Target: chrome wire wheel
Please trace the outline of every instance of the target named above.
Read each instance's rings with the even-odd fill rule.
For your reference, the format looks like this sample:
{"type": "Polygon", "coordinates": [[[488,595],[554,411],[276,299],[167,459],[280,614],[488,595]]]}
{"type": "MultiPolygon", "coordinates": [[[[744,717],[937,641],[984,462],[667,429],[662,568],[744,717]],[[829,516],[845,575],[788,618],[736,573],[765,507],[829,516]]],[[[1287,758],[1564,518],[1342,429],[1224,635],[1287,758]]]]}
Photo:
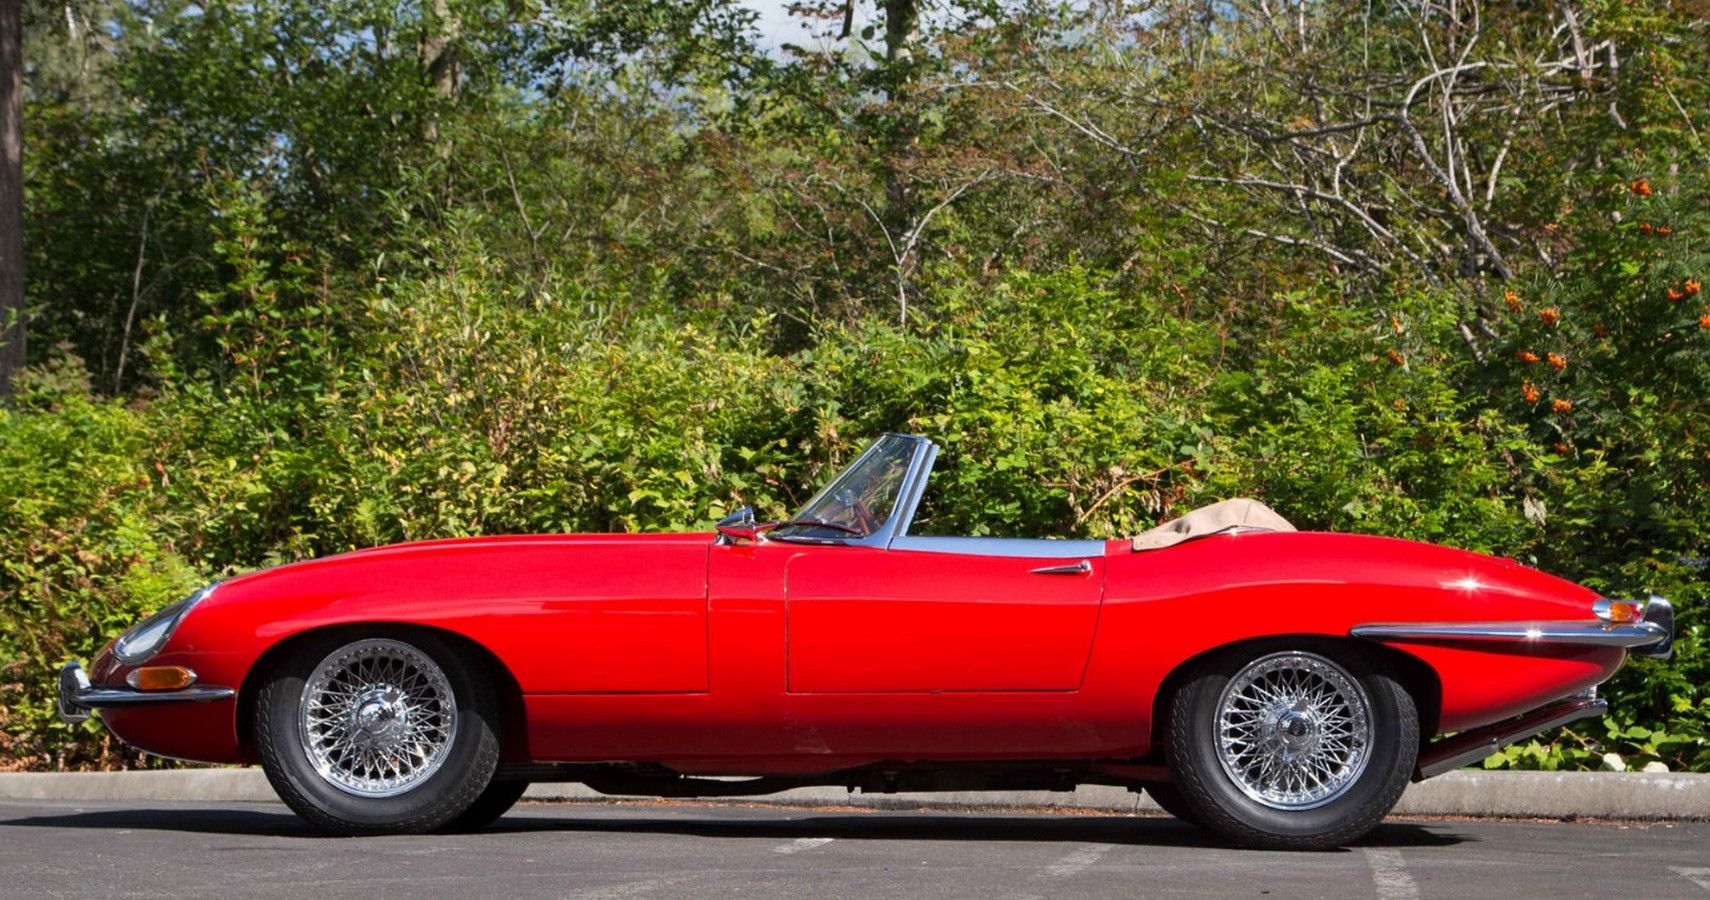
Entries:
{"type": "Polygon", "coordinates": [[[1350,789],[1368,766],[1372,739],[1371,704],[1366,691],[1352,675],[1331,660],[1313,653],[1290,651],[1261,656],[1238,671],[1221,692],[1216,708],[1217,750],[1222,769],[1246,796],[1266,806],[1284,810],[1309,810],[1330,803],[1350,789]]]}
{"type": "Polygon", "coordinates": [[[369,798],[391,797],[408,792],[427,781],[442,765],[457,733],[458,717],[455,695],[442,669],[431,657],[409,644],[390,639],[367,639],[345,645],[329,654],[311,673],[304,686],[298,713],[300,739],[310,764],[325,781],[348,794],[369,798]]]}

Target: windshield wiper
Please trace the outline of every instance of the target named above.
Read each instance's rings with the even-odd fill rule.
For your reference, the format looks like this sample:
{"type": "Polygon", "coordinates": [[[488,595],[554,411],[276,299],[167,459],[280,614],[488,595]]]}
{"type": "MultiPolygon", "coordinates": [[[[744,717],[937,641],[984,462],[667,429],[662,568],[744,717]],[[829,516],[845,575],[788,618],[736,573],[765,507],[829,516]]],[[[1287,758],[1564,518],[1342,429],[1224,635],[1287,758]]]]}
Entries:
{"type": "Polygon", "coordinates": [[[856,528],[814,517],[806,517],[773,523],[767,527],[767,531],[793,526],[826,528],[857,536],[864,536],[868,533],[856,528]]]}

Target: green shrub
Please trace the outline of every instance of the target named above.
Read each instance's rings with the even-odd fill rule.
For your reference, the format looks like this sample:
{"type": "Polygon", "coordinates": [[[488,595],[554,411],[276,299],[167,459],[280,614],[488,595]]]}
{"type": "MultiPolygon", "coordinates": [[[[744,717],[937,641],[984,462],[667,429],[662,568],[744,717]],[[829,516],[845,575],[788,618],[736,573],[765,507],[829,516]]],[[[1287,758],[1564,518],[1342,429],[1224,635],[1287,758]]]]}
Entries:
{"type": "Polygon", "coordinates": [[[199,580],[172,542],[184,524],[163,494],[158,446],[147,415],[116,402],[91,399],[80,361],[66,356],[56,363],[28,373],[19,382],[16,411],[0,410],[0,678],[0,765],[61,768],[114,763],[117,752],[94,724],[66,727],[53,714],[49,683],[58,663],[90,652],[146,612],[187,595],[199,580]]]}
{"type": "MultiPolygon", "coordinates": [[[[68,730],[51,718],[50,673],[62,658],[86,655],[144,611],[230,573],[374,544],[455,534],[703,528],[738,503],[780,517],[879,431],[930,433],[945,449],[920,528],[937,533],[1110,536],[1130,534],[1203,502],[1238,493],[1262,497],[1305,526],[1391,534],[1528,559],[1614,594],[1655,589],[1677,599],[1683,635],[1676,663],[1636,663],[1608,687],[1618,713],[1610,722],[1509,751],[1502,765],[1599,766],[1605,752],[1681,768],[1707,768],[1710,658],[1703,645],[1702,539],[1696,530],[1625,531],[1622,521],[1679,522],[1689,514],[1704,460],[1671,448],[1706,419],[1663,383],[1607,385],[1606,392],[1640,390],[1576,425],[1573,454],[1556,450],[1503,360],[1474,361],[1436,296],[1395,296],[1381,314],[1338,303],[1328,286],[1280,295],[1259,326],[1206,322],[1154,297],[1120,291],[1105,274],[1072,267],[1050,274],[1016,272],[987,287],[941,272],[926,289],[932,315],[906,329],[877,318],[819,328],[807,350],[771,353],[767,318],[715,330],[661,313],[614,318],[574,285],[527,291],[472,241],[448,263],[380,276],[333,307],[306,265],[253,253],[266,216],[244,212],[241,192],[230,202],[229,288],[210,297],[198,331],[158,334],[149,350],[167,372],[175,341],[215,345],[219,368],[174,375],[157,396],[128,404],[94,397],[72,357],[30,373],[15,411],[0,414],[0,692],[8,765],[68,766],[125,763],[91,725],[68,730]]],[[[1584,409],[1610,395],[1579,388],[1584,409]]]]}

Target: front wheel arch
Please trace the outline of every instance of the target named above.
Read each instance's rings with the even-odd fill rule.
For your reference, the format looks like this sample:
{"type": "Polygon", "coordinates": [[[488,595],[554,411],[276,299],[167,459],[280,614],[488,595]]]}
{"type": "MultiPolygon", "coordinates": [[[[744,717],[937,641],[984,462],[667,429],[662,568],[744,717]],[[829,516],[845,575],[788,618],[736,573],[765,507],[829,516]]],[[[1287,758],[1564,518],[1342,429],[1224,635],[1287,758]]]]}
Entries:
{"type": "Polygon", "coordinates": [[[255,698],[272,673],[302,645],[334,637],[393,637],[404,639],[413,634],[429,634],[453,645],[459,652],[479,661],[501,700],[504,731],[501,737],[501,763],[526,762],[530,760],[525,706],[520,686],[509,669],[485,646],[467,636],[443,628],[388,621],[363,621],[316,627],[294,633],[268,647],[249,668],[238,694],[236,710],[237,737],[243,761],[251,766],[259,763],[254,730],[255,698]]]}
{"type": "Polygon", "coordinates": [[[1285,642],[1321,644],[1343,648],[1362,654],[1401,682],[1413,699],[1419,718],[1421,748],[1437,733],[1442,704],[1441,679],[1430,665],[1416,656],[1386,645],[1350,637],[1312,633],[1293,634],[1267,635],[1239,640],[1209,648],[1181,662],[1164,678],[1152,699],[1150,731],[1150,755],[1163,762],[1167,738],[1167,710],[1175,693],[1186,678],[1212,658],[1231,652],[1246,652],[1262,645],[1285,642]]]}

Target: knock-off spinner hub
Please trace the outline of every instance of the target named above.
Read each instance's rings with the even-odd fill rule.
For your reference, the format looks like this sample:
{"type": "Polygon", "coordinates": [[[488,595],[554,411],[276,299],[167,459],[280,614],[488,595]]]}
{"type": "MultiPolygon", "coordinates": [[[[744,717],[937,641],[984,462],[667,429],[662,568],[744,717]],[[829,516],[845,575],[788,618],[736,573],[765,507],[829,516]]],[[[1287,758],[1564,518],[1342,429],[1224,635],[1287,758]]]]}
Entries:
{"type": "Polygon", "coordinates": [[[365,693],[354,706],[353,717],[353,731],[372,745],[382,745],[391,741],[408,726],[409,709],[400,691],[389,685],[382,685],[365,693]]]}
{"type": "Polygon", "coordinates": [[[1282,710],[1277,717],[1274,727],[1274,733],[1278,741],[1290,755],[1310,753],[1317,743],[1318,727],[1310,711],[1296,707],[1282,710]]]}

